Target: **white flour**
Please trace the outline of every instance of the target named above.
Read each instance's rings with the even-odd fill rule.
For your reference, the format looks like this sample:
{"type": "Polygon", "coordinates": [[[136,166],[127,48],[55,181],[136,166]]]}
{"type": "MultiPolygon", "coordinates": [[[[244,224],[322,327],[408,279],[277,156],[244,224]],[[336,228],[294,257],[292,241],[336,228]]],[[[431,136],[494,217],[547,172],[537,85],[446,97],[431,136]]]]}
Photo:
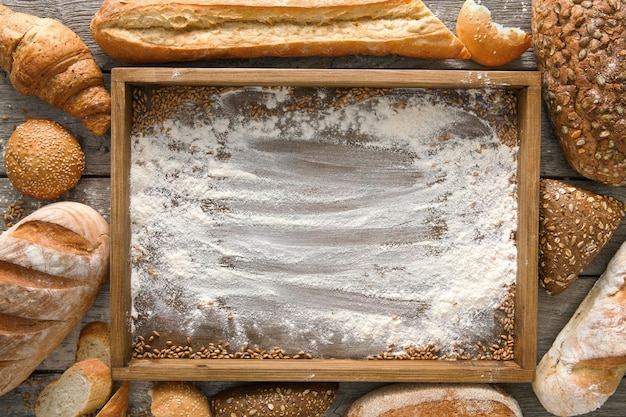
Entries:
{"type": "MultiPolygon", "coordinates": [[[[433,104],[420,95],[405,95],[406,106],[397,106],[398,96],[379,97],[375,104],[350,104],[338,110],[295,111],[256,120],[233,111],[242,92],[223,93],[209,118],[196,118],[195,125],[169,120],[164,123],[168,134],[133,137],[131,181],[132,256],[142,259],[133,264],[132,283],[135,314],[154,318],[152,325],[176,322],[182,335],[228,341],[236,347],[247,343],[311,352],[318,357],[362,357],[384,350],[390,342],[398,346],[436,344],[444,346],[460,340],[490,340],[494,334],[493,310],[506,295],[516,276],[517,251],[512,236],[517,228],[516,149],[501,144],[491,127],[472,113],[446,104],[433,104]]],[[[289,89],[251,89],[268,109],[278,108],[290,98],[289,89]]]]}

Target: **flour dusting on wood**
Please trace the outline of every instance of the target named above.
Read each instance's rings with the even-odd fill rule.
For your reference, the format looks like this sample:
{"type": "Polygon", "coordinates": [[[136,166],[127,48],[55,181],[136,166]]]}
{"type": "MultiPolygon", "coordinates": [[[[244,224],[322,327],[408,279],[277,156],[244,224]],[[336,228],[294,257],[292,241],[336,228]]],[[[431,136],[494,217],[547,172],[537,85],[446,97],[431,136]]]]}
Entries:
{"type": "MultiPolygon", "coordinates": [[[[154,330],[210,342],[224,340],[235,346],[256,346],[310,352],[318,358],[363,358],[393,346],[401,353],[405,347],[435,345],[444,351],[460,341],[490,343],[500,338],[501,325],[493,314],[515,282],[517,267],[515,236],[517,225],[517,142],[504,139],[487,114],[474,111],[475,103],[507,93],[488,90],[454,90],[450,95],[419,89],[374,90],[318,88],[217,88],[195,100],[179,102],[175,115],[164,115],[156,126],[133,126],[131,162],[132,293],[135,334],[148,334],[154,330]]],[[[138,106],[137,115],[160,98],[160,93],[150,91],[150,99],[138,106]]],[[[516,115],[508,110],[498,116],[514,125],[516,115]]]]}

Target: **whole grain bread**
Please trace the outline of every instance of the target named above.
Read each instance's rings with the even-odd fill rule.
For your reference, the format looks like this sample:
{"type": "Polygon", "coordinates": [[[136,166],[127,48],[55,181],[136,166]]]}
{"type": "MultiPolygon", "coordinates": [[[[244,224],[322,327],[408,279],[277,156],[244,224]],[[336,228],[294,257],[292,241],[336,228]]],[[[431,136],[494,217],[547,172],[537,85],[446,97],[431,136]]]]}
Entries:
{"type": "Polygon", "coordinates": [[[571,284],[607,244],[624,218],[626,205],[613,197],[601,195],[557,180],[543,179],[539,182],[541,192],[539,214],[540,219],[539,238],[539,284],[551,295],[560,294],[571,284]]]}
{"type": "Polygon", "coordinates": [[[173,2],[162,0],[131,2],[120,0],[105,0],[91,21],[91,32],[94,39],[104,51],[117,60],[129,63],[188,61],[221,58],[250,58],[264,56],[309,56],[382,55],[393,54],[424,58],[468,59],[470,55],[462,42],[419,0],[237,0],[224,2],[219,0],[184,0],[173,2]]]}
{"type": "Polygon", "coordinates": [[[338,389],[338,383],[306,383],[302,382],[284,383],[278,383],[263,382],[237,386],[221,391],[211,398],[211,409],[214,417],[250,416],[259,415],[266,417],[320,417],[326,412],[336,397],[338,389]]]}
{"type": "Polygon", "coordinates": [[[569,321],[560,332],[547,352],[540,360],[532,386],[535,394],[547,411],[558,416],[573,416],[589,413],[602,406],[613,393],[623,379],[626,368],[626,282],[626,243],[623,243],[609,263],[605,271],[581,303],[569,321]]]}
{"type": "Polygon", "coordinates": [[[88,311],[108,276],[109,244],[109,225],[97,211],[83,204],[75,202],[59,202],[44,206],[23,219],[0,236],[0,349],[0,396],[18,385],[59,345],[88,311]]]}
{"type": "Polygon", "coordinates": [[[440,383],[436,384],[420,383],[398,383],[384,386],[366,394],[351,404],[344,414],[344,417],[440,417],[444,416],[465,417],[522,417],[522,412],[516,400],[503,390],[493,385],[487,384],[451,384],[440,383]]]}
{"type": "Polygon", "coordinates": [[[626,183],[626,125],[624,114],[626,107],[626,53],[626,8],[622,1],[606,0],[575,1],[571,0],[534,0],[532,10],[532,26],[534,50],[543,85],[543,94],[554,132],[562,147],[567,161],[580,174],[590,179],[617,185],[626,183]]]}

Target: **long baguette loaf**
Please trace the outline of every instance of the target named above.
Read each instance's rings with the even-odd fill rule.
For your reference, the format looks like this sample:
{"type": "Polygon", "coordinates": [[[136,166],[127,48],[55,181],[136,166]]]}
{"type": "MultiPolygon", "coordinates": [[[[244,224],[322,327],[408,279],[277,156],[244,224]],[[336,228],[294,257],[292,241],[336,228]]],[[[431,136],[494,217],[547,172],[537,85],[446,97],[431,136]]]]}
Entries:
{"type": "Polygon", "coordinates": [[[108,275],[109,243],[109,227],[105,219],[93,209],[83,204],[72,202],[58,202],[43,207],[25,218],[0,236],[0,339],[0,396],[24,381],[44,358],[59,345],[90,308],[108,275]]]}
{"type": "Polygon", "coordinates": [[[543,93],[554,131],[571,166],[581,175],[604,183],[618,185],[626,183],[626,126],[624,112],[626,105],[626,53],[626,17],[624,3],[620,1],[606,0],[578,1],[567,0],[533,0],[532,23],[534,51],[542,79],[543,93]]]}
{"type": "Polygon", "coordinates": [[[570,320],[558,335],[551,347],[538,364],[533,384],[533,390],[547,411],[558,416],[572,416],[588,413],[602,406],[613,393],[623,378],[626,368],[626,243],[623,243],[609,263],[606,270],[582,302],[570,320]]]}
{"type": "Polygon", "coordinates": [[[290,57],[301,56],[378,55],[394,54],[412,57],[469,59],[470,54],[461,41],[419,0],[239,0],[184,0],[173,3],[165,0],[145,0],[137,3],[120,0],[105,0],[91,22],[92,36],[105,52],[114,58],[127,63],[145,63],[198,60],[220,58],[250,58],[264,56],[290,57]]]}
{"type": "Polygon", "coordinates": [[[493,385],[483,384],[448,384],[400,383],[384,386],[371,392],[356,400],[344,413],[344,417],[439,417],[444,416],[467,417],[522,417],[522,412],[516,400],[507,393],[493,385]]]}

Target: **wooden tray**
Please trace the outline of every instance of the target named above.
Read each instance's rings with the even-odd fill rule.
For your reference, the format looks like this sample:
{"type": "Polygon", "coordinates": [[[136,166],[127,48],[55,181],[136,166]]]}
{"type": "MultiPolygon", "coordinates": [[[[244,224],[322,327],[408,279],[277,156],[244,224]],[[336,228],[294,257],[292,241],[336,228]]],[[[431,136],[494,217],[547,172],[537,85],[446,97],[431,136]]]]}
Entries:
{"type": "Polygon", "coordinates": [[[537,72],[500,72],[401,70],[327,70],[116,68],[112,72],[113,117],[112,136],[111,230],[112,238],[111,263],[111,320],[113,377],[118,380],[192,380],[237,381],[267,380],[282,381],[316,380],[323,381],[415,381],[438,382],[529,382],[532,378],[536,362],[536,331],[540,124],[540,81],[537,72]],[[439,90],[461,90],[502,89],[516,93],[519,142],[517,178],[518,222],[516,235],[517,253],[517,271],[514,307],[514,360],[396,360],[332,359],[277,360],[239,359],[132,359],[131,250],[130,204],[131,138],[133,106],[132,88],[143,86],[197,86],[221,87],[265,86],[312,87],[413,88],[439,90]]]}

